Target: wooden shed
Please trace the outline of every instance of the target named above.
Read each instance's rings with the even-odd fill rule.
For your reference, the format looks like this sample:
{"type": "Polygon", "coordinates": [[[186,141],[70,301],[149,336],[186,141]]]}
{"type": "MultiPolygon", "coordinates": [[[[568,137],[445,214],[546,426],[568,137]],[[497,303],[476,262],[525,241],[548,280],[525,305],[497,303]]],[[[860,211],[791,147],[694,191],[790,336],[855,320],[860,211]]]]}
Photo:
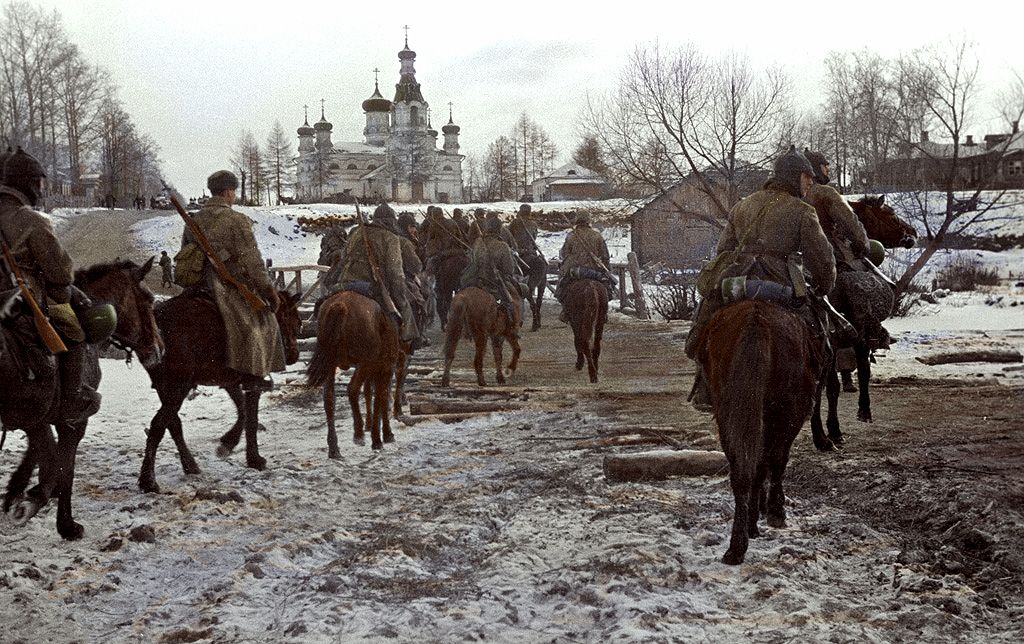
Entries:
{"type": "Polygon", "coordinates": [[[691,181],[683,181],[650,201],[633,214],[631,221],[631,250],[636,253],[640,266],[660,262],[671,268],[697,269],[704,260],[713,257],[725,221],[717,217],[713,201],[691,181]],[[707,219],[716,220],[717,224],[711,223],[707,219]]]}

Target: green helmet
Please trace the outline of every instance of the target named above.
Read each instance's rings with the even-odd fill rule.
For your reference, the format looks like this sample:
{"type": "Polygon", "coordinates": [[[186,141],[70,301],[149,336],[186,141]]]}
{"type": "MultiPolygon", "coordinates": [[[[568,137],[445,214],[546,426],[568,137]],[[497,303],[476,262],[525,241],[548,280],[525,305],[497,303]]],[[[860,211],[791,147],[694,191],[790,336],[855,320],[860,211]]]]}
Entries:
{"type": "Polygon", "coordinates": [[[875,266],[880,266],[885,257],[885,249],[881,242],[873,239],[869,239],[868,250],[868,257],[875,266]]]}
{"type": "Polygon", "coordinates": [[[86,338],[89,343],[98,343],[107,339],[115,331],[117,324],[117,313],[112,304],[100,304],[92,306],[79,315],[81,325],[86,334],[86,338]]]}

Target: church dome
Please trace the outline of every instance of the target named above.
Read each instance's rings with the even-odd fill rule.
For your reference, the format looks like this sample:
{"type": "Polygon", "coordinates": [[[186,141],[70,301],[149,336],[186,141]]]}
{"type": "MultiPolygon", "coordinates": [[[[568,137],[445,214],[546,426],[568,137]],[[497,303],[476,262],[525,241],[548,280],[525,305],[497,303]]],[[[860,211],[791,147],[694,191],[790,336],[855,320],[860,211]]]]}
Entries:
{"type": "Polygon", "coordinates": [[[416,52],[412,50],[408,47],[408,43],[406,43],[404,49],[399,52],[398,56],[400,60],[412,60],[416,58],[416,52]]]}
{"type": "Polygon", "coordinates": [[[449,123],[442,127],[442,132],[447,135],[452,134],[458,134],[460,131],[460,127],[454,124],[452,120],[450,119],[449,123]]]}
{"type": "Polygon", "coordinates": [[[392,103],[381,95],[379,91],[379,87],[375,82],[375,89],[373,94],[362,103],[362,109],[366,112],[389,112],[392,107],[392,103]]]}
{"type": "Polygon", "coordinates": [[[315,131],[329,131],[333,128],[332,123],[328,122],[322,114],[321,120],[315,123],[313,127],[315,131]]]}
{"type": "Polygon", "coordinates": [[[315,132],[314,128],[310,127],[307,120],[303,125],[298,128],[297,132],[299,136],[314,136],[315,132]]]}

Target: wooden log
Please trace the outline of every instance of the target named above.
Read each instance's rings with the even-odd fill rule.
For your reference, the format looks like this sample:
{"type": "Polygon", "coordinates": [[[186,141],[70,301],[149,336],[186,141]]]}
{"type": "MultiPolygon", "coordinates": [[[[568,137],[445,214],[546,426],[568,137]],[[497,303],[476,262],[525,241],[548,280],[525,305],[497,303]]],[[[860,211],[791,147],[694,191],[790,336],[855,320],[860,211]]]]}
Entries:
{"type": "Polygon", "coordinates": [[[627,308],[626,285],[626,265],[614,265],[617,271],[619,295],[620,311],[627,308]]]}
{"type": "Polygon", "coordinates": [[[728,473],[728,463],[724,454],[719,451],[685,450],[661,450],[632,454],[609,455],[605,457],[603,467],[605,477],[610,481],[628,481],[661,480],[673,476],[703,476],[722,475],[728,473]]]}
{"type": "Polygon", "coordinates": [[[634,297],[637,313],[637,318],[646,320],[651,318],[644,297],[642,284],[640,280],[640,271],[637,257],[634,252],[630,252],[627,256],[629,264],[629,272],[633,289],[634,297]]]}
{"type": "Polygon", "coordinates": [[[979,349],[937,353],[915,357],[919,361],[930,366],[945,364],[972,362],[1007,363],[1015,363],[1024,361],[1024,357],[1018,350],[1008,348],[1006,349],[979,349]]]}
{"type": "Polygon", "coordinates": [[[495,412],[508,411],[521,408],[519,404],[509,402],[471,401],[444,399],[429,399],[410,403],[410,415],[431,415],[455,413],[462,413],[495,412]]]}
{"type": "Polygon", "coordinates": [[[464,413],[450,413],[414,416],[399,416],[398,420],[407,426],[413,426],[425,422],[436,420],[448,424],[461,422],[489,414],[492,412],[466,412],[464,413]]]}

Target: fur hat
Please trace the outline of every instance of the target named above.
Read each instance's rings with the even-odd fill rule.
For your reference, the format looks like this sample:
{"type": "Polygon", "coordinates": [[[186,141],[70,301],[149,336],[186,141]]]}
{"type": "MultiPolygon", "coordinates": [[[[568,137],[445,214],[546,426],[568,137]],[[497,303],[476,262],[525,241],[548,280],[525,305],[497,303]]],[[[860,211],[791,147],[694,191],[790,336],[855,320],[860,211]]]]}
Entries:
{"type": "Polygon", "coordinates": [[[395,211],[386,203],[382,203],[377,206],[372,215],[372,222],[394,232],[397,232],[397,220],[395,211]]]}
{"type": "Polygon", "coordinates": [[[408,212],[402,212],[398,217],[397,221],[399,229],[403,231],[407,229],[410,226],[416,227],[417,223],[415,217],[412,213],[408,212]]]}
{"type": "Polygon", "coordinates": [[[812,177],[816,175],[809,161],[791,145],[790,149],[775,161],[773,177],[774,181],[787,189],[793,196],[801,196],[800,185],[801,174],[806,174],[812,177]]]}
{"type": "Polygon", "coordinates": [[[480,227],[483,235],[493,235],[499,233],[501,226],[501,221],[496,217],[486,217],[480,227]]]}
{"type": "Polygon", "coordinates": [[[0,180],[3,184],[20,192],[26,197],[34,207],[41,197],[40,180],[47,176],[41,164],[30,154],[26,152],[19,146],[15,152],[9,152],[2,157],[2,166],[0,166],[0,180]]]}
{"type": "Polygon", "coordinates": [[[228,190],[234,190],[238,188],[239,184],[237,177],[231,171],[225,170],[219,170],[210,175],[207,180],[207,187],[212,195],[217,196],[228,190]]]}
{"type": "Polygon", "coordinates": [[[814,176],[816,181],[821,184],[827,184],[830,178],[821,171],[821,165],[830,165],[825,155],[819,152],[810,151],[806,147],[803,154],[811,165],[814,171],[814,176]]]}
{"type": "Polygon", "coordinates": [[[573,219],[573,225],[591,225],[591,219],[589,213],[585,212],[577,212],[573,219]]]}

